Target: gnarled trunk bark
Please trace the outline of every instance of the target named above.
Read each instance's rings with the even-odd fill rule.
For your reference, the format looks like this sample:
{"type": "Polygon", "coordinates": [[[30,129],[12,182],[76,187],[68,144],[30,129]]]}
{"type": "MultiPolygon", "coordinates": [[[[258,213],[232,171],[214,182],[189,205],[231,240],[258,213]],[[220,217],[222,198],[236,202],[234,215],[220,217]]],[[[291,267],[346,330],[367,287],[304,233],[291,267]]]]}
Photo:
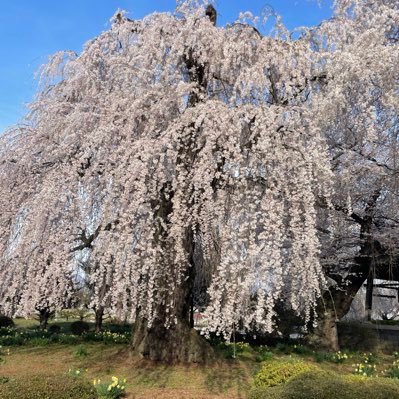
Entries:
{"type": "Polygon", "coordinates": [[[134,331],[132,344],[134,352],[150,360],[166,362],[166,363],[189,362],[203,363],[213,359],[213,351],[209,344],[204,338],[199,335],[197,331],[190,327],[186,320],[178,319],[177,323],[166,329],[161,319],[157,319],[149,329],[146,319],[139,318],[134,325],[134,331]]]}
{"type": "MultiPolygon", "coordinates": [[[[386,252],[379,242],[373,238],[373,228],[375,207],[380,195],[380,190],[376,190],[368,200],[362,217],[354,213],[348,214],[349,217],[360,226],[360,233],[359,238],[360,250],[351,267],[346,272],[344,277],[338,270],[329,276],[336,284],[330,287],[329,291],[324,294],[322,299],[318,308],[318,326],[314,329],[313,334],[308,338],[311,342],[325,348],[334,350],[338,350],[338,336],[336,322],[348,313],[352,302],[355,296],[363,284],[366,280],[371,281],[375,278],[384,278],[387,274],[393,277],[388,271],[388,263],[384,262],[384,258],[386,258],[386,252]],[[383,265],[378,268],[375,266],[378,264],[383,265]]],[[[343,211],[340,207],[336,209],[343,211]]]]}
{"type": "MultiPolygon", "coordinates": [[[[338,350],[338,336],[336,322],[347,314],[351,306],[353,299],[366,280],[368,281],[368,285],[371,286],[374,278],[387,279],[399,279],[399,271],[398,267],[394,268],[388,251],[381,246],[380,242],[373,237],[373,217],[376,204],[381,192],[378,189],[367,202],[363,218],[353,213],[349,216],[360,225],[360,232],[359,241],[361,244],[359,255],[355,258],[352,266],[347,272],[347,276],[344,277],[339,273],[329,276],[336,282],[323,297],[318,310],[318,324],[309,340],[327,349],[338,350]]],[[[367,291],[369,308],[367,312],[371,312],[372,294],[372,290],[367,291]]]]}
{"type": "Polygon", "coordinates": [[[190,265],[186,273],[186,277],[175,289],[175,306],[174,310],[176,317],[176,323],[174,323],[168,328],[165,327],[166,315],[165,306],[159,305],[157,316],[150,327],[145,318],[140,317],[136,320],[133,331],[132,347],[134,352],[150,360],[161,361],[169,363],[184,362],[194,362],[203,363],[213,359],[214,355],[213,350],[209,344],[193,327],[192,303],[193,288],[195,276],[195,267],[193,259],[194,247],[194,241],[193,232],[191,227],[187,227],[186,231],[185,246],[187,252],[190,265]]]}
{"type": "Polygon", "coordinates": [[[336,320],[335,311],[327,310],[319,320],[317,325],[312,335],[309,340],[310,343],[318,348],[331,350],[336,351],[339,349],[339,345],[337,327],[336,320]]]}
{"type": "MultiPolygon", "coordinates": [[[[175,306],[174,310],[176,317],[176,323],[172,323],[168,328],[165,327],[166,313],[164,305],[159,305],[157,315],[151,326],[148,326],[148,321],[144,318],[138,317],[133,328],[132,348],[135,353],[150,360],[159,361],[170,363],[185,362],[192,362],[203,363],[214,359],[214,352],[210,345],[193,327],[192,305],[193,285],[195,276],[194,271],[195,271],[193,263],[187,272],[187,277],[180,285],[175,288],[175,306]]],[[[190,238],[186,244],[191,248],[193,247],[192,238],[192,231],[188,228],[190,238]]]]}
{"type": "Polygon", "coordinates": [[[95,310],[95,330],[96,332],[100,332],[102,330],[103,322],[104,311],[104,307],[100,306],[99,308],[95,310]]]}
{"type": "MultiPolygon", "coordinates": [[[[336,351],[339,350],[339,343],[337,325],[337,321],[338,321],[347,314],[350,309],[353,300],[359,290],[367,277],[365,273],[360,275],[347,287],[334,287],[324,294],[322,302],[319,307],[317,324],[309,338],[309,342],[313,345],[319,348],[336,351]]],[[[364,266],[366,269],[367,265],[364,266]]]]}

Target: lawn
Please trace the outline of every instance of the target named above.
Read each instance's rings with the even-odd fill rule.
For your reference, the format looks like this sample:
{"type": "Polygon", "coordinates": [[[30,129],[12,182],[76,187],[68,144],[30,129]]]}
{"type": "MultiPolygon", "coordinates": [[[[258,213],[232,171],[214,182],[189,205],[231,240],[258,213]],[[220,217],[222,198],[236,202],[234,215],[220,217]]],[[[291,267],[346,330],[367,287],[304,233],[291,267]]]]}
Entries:
{"type": "MultiPolygon", "coordinates": [[[[0,379],[26,379],[58,377],[88,381],[92,384],[93,380],[110,381],[112,376],[116,376],[127,381],[126,386],[127,398],[134,399],[181,399],[246,398],[254,380],[254,376],[266,363],[284,364],[297,361],[313,365],[322,371],[348,376],[353,375],[357,364],[372,364],[376,370],[371,373],[380,380],[386,380],[384,371],[390,368],[399,355],[395,353],[381,352],[371,353],[354,352],[336,353],[318,352],[301,345],[280,344],[275,347],[257,347],[246,344],[238,343],[235,348],[220,343],[214,347],[220,359],[209,365],[165,365],[147,361],[131,355],[128,344],[106,341],[94,342],[77,337],[79,341],[68,344],[51,343],[45,333],[42,338],[35,337],[23,344],[4,346],[0,349],[0,379]],[[236,352],[236,359],[231,358],[236,352]]],[[[33,331],[35,322],[17,322],[20,332],[33,331]]],[[[61,323],[63,335],[71,323],[61,323]]]]}
{"type": "Polygon", "coordinates": [[[145,361],[131,356],[128,348],[124,345],[108,345],[101,343],[91,343],[84,346],[87,356],[77,356],[77,346],[69,345],[52,345],[45,347],[10,347],[10,354],[5,357],[5,362],[0,365],[0,375],[4,377],[24,377],[60,375],[67,375],[69,369],[82,371],[82,378],[86,378],[91,381],[95,379],[110,380],[111,376],[118,376],[127,380],[127,386],[128,398],[168,398],[172,399],[183,398],[244,398],[255,370],[258,364],[245,361],[222,361],[206,367],[196,365],[178,366],[167,366],[145,361]]]}

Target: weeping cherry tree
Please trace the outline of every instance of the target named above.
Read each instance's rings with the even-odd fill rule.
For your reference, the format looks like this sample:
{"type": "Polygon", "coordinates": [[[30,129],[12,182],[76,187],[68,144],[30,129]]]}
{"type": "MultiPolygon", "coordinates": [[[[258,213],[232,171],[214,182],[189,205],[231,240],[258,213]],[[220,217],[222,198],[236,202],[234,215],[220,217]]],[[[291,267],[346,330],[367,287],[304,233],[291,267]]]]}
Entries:
{"type": "Polygon", "coordinates": [[[175,13],[154,13],[141,20],[129,20],[122,11],[114,16],[111,29],[86,44],[82,53],[58,52],[42,70],[38,96],[32,105],[28,124],[17,127],[0,138],[0,311],[13,315],[27,315],[35,309],[65,307],[74,295],[80,274],[90,283],[92,309],[107,309],[117,318],[134,322],[133,350],[151,359],[204,361],[211,353],[204,339],[191,328],[196,288],[202,284],[209,323],[203,334],[217,333],[229,339],[236,328],[269,332],[275,329],[276,305],[282,302],[302,316],[305,324],[312,320],[326,284],[321,262],[320,211],[333,210],[333,180],[326,120],[316,116],[327,112],[329,101],[321,102],[329,83],[325,51],[315,45],[318,37],[310,29],[294,40],[278,19],[273,35],[263,36],[244,13],[236,23],[219,28],[214,7],[193,0],[179,3],[175,13]],[[82,262],[90,267],[79,268],[82,262]]]}

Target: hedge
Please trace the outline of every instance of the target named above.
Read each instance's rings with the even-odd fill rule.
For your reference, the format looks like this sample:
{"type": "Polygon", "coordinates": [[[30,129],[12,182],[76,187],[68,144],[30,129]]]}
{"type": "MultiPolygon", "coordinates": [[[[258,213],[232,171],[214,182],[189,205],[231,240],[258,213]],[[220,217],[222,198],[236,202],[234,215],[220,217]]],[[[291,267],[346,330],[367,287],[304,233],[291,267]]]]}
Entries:
{"type": "Polygon", "coordinates": [[[249,393],[249,399],[349,399],[362,399],[366,398],[379,399],[399,399],[399,382],[388,378],[364,378],[356,376],[346,376],[324,371],[319,370],[302,373],[291,379],[285,384],[273,387],[268,387],[254,386],[249,393]]]}
{"type": "Polygon", "coordinates": [[[6,378],[0,379],[0,398],[3,399],[96,399],[98,398],[93,387],[86,381],[66,376],[54,376],[50,377],[36,376],[35,377],[25,378],[6,378]]]}
{"type": "Polygon", "coordinates": [[[254,382],[255,387],[271,387],[280,385],[285,383],[294,377],[302,373],[309,371],[318,370],[319,368],[314,364],[301,361],[294,360],[280,361],[272,361],[274,360],[265,362],[260,370],[255,377],[254,382]]]}

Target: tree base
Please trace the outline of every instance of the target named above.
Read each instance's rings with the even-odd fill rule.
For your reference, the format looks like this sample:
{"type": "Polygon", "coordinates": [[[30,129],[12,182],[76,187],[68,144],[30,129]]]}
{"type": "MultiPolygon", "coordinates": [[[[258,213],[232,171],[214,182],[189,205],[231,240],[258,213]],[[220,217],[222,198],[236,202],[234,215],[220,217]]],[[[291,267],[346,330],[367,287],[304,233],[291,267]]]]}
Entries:
{"type": "Polygon", "coordinates": [[[214,359],[214,351],[208,342],[198,334],[198,332],[181,321],[167,329],[161,323],[152,325],[150,329],[147,328],[147,322],[144,320],[137,320],[134,327],[132,343],[133,352],[147,359],[169,363],[205,363],[214,359]]]}
{"type": "Polygon", "coordinates": [[[313,346],[322,349],[330,350],[335,351],[339,350],[338,335],[336,320],[335,314],[329,312],[325,312],[323,316],[319,318],[318,323],[312,334],[308,338],[308,343],[313,346]]]}

